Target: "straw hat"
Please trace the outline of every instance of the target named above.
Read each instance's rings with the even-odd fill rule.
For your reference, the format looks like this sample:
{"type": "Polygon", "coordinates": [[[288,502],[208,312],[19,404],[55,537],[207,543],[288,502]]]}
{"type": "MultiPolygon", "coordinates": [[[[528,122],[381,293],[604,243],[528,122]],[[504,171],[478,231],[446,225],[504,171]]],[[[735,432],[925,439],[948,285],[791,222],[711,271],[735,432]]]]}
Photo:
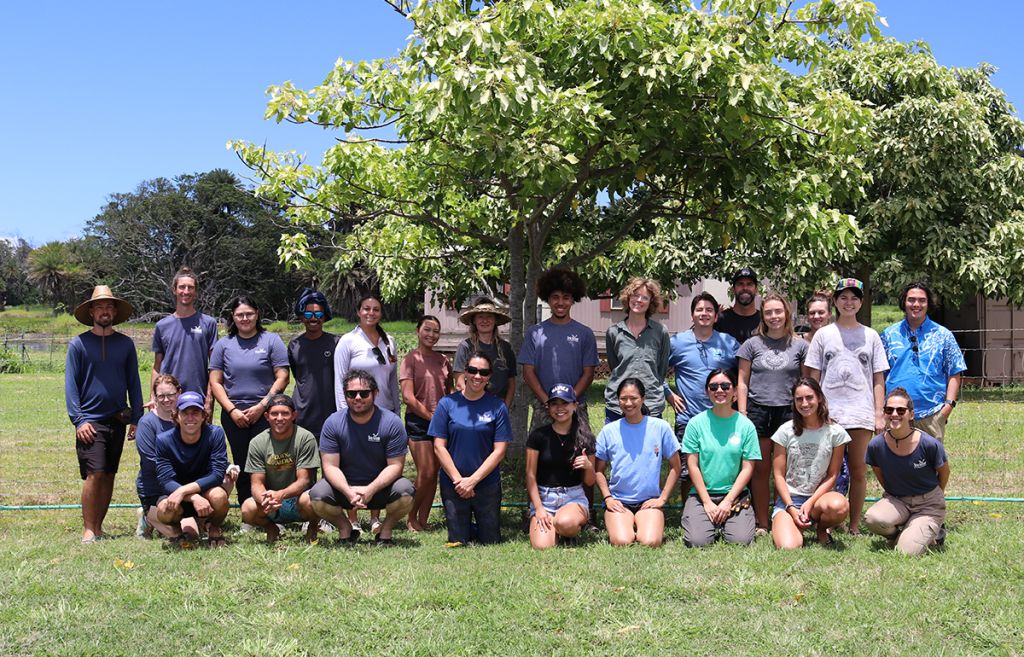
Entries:
{"type": "Polygon", "coordinates": [[[495,327],[509,323],[511,319],[510,315],[505,310],[488,299],[477,301],[474,306],[460,314],[459,321],[467,326],[471,326],[473,322],[473,318],[478,314],[485,313],[492,314],[495,318],[495,327]]]}
{"type": "Polygon", "coordinates": [[[128,302],[113,295],[111,289],[105,285],[97,285],[94,289],[90,298],[76,307],[73,314],[77,321],[87,326],[93,326],[94,323],[90,313],[93,302],[101,300],[110,300],[114,302],[116,309],[116,313],[113,324],[119,324],[129,319],[133,312],[133,307],[128,302]]]}

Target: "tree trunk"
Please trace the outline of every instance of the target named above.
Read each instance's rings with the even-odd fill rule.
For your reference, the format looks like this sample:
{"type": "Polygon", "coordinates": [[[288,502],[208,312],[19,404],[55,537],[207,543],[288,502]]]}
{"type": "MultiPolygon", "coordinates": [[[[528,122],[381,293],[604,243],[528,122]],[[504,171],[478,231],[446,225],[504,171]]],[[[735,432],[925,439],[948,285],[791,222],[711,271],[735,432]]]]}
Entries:
{"type": "MultiPolygon", "coordinates": [[[[522,343],[525,329],[532,325],[532,314],[525,313],[524,308],[528,293],[526,276],[527,272],[525,252],[526,242],[525,230],[521,224],[511,231],[508,242],[509,254],[509,307],[511,318],[509,339],[517,355],[522,343]],[[525,325],[525,321],[529,321],[530,325],[525,325]]],[[[513,441],[510,447],[514,453],[522,452],[527,433],[528,410],[532,395],[521,374],[517,378],[517,388],[515,402],[510,410],[513,434],[513,441]]]]}
{"type": "Polygon", "coordinates": [[[856,269],[858,278],[864,283],[864,296],[861,309],[857,315],[857,320],[864,325],[870,327],[871,323],[873,300],[873,291],[871,281],[872,267],[866,263],[861,263],[856,269]]]}

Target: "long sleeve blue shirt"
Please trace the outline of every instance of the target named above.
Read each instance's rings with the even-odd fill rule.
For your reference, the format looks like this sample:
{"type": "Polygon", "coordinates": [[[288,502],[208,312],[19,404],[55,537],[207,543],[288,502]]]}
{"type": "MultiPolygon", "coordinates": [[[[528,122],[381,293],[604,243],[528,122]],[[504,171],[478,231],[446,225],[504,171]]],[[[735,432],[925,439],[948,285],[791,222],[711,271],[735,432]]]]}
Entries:
{"type": "Polygon", "coordinates": [[[203,492],[222,483],[227,467],[227,454],[223,429],[217,426],[205,425],[197,442],[191,445],[184,442],[177,427],[159,434],[157,438],[157,445],[155,462],[157,478],[163,493],[169,495],[182,486],[195,482],[203,492]]]}
{"type": "Polygon", "coordinates": [[[143,413],[143,405],[137,355],[134,343],[128,336],[115,332],[108,336],[98,336],[90,330],[77,336],[70,341],[66,358],[65,381],[66,408],[71,421],[77,428],[86,422],[108,420],[130,404],[131,410],[131,424],[137,424],[143,413]]]}

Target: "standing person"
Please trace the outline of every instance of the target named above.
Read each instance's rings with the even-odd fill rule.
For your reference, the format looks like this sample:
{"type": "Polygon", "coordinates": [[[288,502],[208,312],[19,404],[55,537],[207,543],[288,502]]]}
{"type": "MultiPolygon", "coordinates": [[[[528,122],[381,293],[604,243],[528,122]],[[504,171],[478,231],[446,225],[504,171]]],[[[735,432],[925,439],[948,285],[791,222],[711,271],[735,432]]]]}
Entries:
{"type": "Polygon", "coordinates": [[[852,442],[847,445],[847,459],[850,472],[850,535],[860,535],[859,527],[866,489],[866,466],[864,458],[868,443],[873,433],[884,428],[882,409],[884,393],[884,373],[888,367],[880,337],[874,330],[859,323],[856,316],[862,305],[864,287],[861,281],[851,278],[839,279],[835,287],[834,296],[838,317],[836,322],[818,330],[810,344],[805,361],[806,373],[820,383],[833,417],[851,436],[852,442]]]}
{"type": "Polygon", "coordinates": [[[337,527],[341,542],[356,542],[361,533],[349,520],[343,511],[350,509],[386,510],[386,516],[374,538],[376,545],[389,546],[393,544],[393,529],[398,520],[407,515],[412,506],[415,491],[411,482],[402,476],[407,448],[407,436],[398,415],[379,407],[375,399],[379,392],[375,377],[365,370],[355,369],[348,372],[339,387],[347,400],[347,407],[332,414],[324,425],[320,440],[323,477],[310,491],[309,495],[316,513],[337,527]]]}
{"type": "Polygon", "coordinates": [[[605,506],[605,521],[611,545],[627,545],[637,541],[648,547],[660,547],[664,537],[664,507],[680,476],[681,466],[678,443],[666,421],[643,415],[644,384],[637,378],[626,378],[619,384],[618,395],[624,418],[605,425],[597,437],[595,470],[597,483],[605,506]],[[670,466],[663,485],[659,485],[662,460],[668,461],[670,466]],[[611,477],[606,476],[607,466],[611,466],[611,477]]]}
{"type": "Polygon", "coordinates": [[[595,338],[592,330],[572,318],[570,314],[573,303],[580,301],[586,294],[585,285],[577,273],[566,269],[552,268],[540,276],[537,283],[537,297],[548,304],[551,311],[551,318],[531,327],[526,333],[517,360],[522,367],[523,378],[535,397],[531,430],[551,421],[546,411],[547,393],[555,384],[566,382],[572,385],[578,401],[577,411],[581,422],[590,427],[586,406],[586,393],[593,379],[595,369],[599,362],[595,338]]]}
{"type": "Polygon", "coordinates": [[[758,284],[755,272],[749,267],[743,267],[734,273],[732,279],[732,294],[735,302],[732,307],[721,312],[717,319],[714,327],[716,331],[730,335],[740,344],[744,343],[754,332],[761,323],[760,311],[756,307],[755,302],[758,291],[758,284]]]}
{"type": "Polygon", "coordinates": [[[588,521],[589,507],[582,485],[593,485],[595,481],[594,456],[594,439],[580,423],[576,415],[576,398],[572,385],[556,384],[548,393],[547,410],[553,422],[531,433],[527,440],[525,473],[527,494],[530,501],[529,511],[531,520],[529,530],[531,545],[538,550],[556,546],[559,537],[570,539],[578,535],[588,521]]]}
{"type": "Polygon", "coordinates": [[[944,523],[946,508],[944,492],[950,472],[946,454],[942,443],[913,425],[914,403],[906,389],[896,388],[887,395],[884,409],[887,425],[886,431],[871,440],[866,455],[867,461],[885,492],[882,498],[869,509],[865,518],[865,524],[871,532],[888,538],[898,551],[913,556],[922,555],[931,545],[944,543],[944,523]]]}
{"type": "Polygon", "coordinates": [[[670,351],[670,340],[668,332],[661,323],[650,318],[663,304],[660,285],[654,280],[637,277],[630,280],[620,293],[620,300],[627,309],[626,318],[608,328],[606,335],[606,350],[610,375],[605,388],[605,423],[623,418],[618,403],[617,389],[620,382],[629,377],[641,379],[647,391],[644,403],[650,415],[662,418],[666,402],[663,383],[667,374],[670,351]]]}
{"type": "MultiPolygon", "coordinates": [[[[264,416],[270,398],[286,389],[289,381],[288,358],[284,343],[278,335],[267,332],[261,323],[258,305],[248,296],[239,296],[230,303],[228,317],[228,336],[217,343],[211,356],[210,367],[211,390],[221,407],[221,424],[227,436],[234,463],[244,467],[251,440],[269,427],[264,416]]],[[[237,484],[237,497],[240,505],[251,496],[249,473],[239,473],[237,484]]],[[[250,527],[244,524],[243,529],[247,531],[250,527]]]]}
{"type": "MultiPolygon", "coordinates": [[[[665,383],[666,396],[675,409],[675,431],[678,438],[682,441],[687,423],[698,414],[711,407],[711,402],[706,393],[704,382],[708,374],[715,369],[734,369],[736,365],[736,354],[741,345],[731,336],[713,329],[719,310],[718,302],[710,293],[702,292],[694,297],[691,302],[692,328],[670,338],[669,366],[673,366],[677,393],[673,393],[665,383]]],[[[682,477],[686,478],[686,466],[684,465],[682,477]]]]}
{"type": "Polygon", "coordinates": [[[903,288],[899,296],[899,306],[906,318],[883,331],[881,338],[890,370],[886,379],[886,391],[902,388],[908,391],[914,403],[915,412],[914,426],[943,442],[947,420],[956,405],[961,383],[961,373],[967,369],[964,357],[951,331],[933,321],[927,314],[935,305],[932,290],[923,282],[912,282],[903,288]]]}
{"type": "Polygon", "coordinates": [[[138,424],[135,443],[140,458],[140,466],[136,481],[136,487],[141,505],[141,514],[136,534],[145,537],[151,536],[153,528],[166,537],[172,537],[178,532],[158,521],[156,505],[162,492],[156,472],[156,441],[157,435],[174,428],[173,416],[178,398],[182,391],[181,386],[172,374],[158,374],[152,382],[151,398],[157,402],[153,411],[144,415],[138,424]]]}
{"type": "Polygon", "coordinates": [[[758,536],[767,534],[769,522],[772,437],[782,424],[792,419],[792,389],[800,374],[809,344],[795,336],[789,302],[782,296],[772,291],[762,299],[761,322],[754,335],[742,344],[737,354],[738,364],[738,384],[737,409],[751,420],[757,432],[760,450],[765,457],[755,463],[751,487],[758,536]]]}
{"type": "Polygon", "coordinates": [[[458,345],[454,359],[455,389],[462,391],[465,387],[465,367],[471,354],[477,352],[484,353],[491,357],[493,365],[488,392],[503,400],[510,410],[516,393],[516,379],[518,374],[515,353],[508,341],[501,337],[497,328],[510,322],[511,318],[506,311],[488,298],[484,297],[477,300],[474,306],[460,314],[459,321],[468,326],[470,335],[458,345]]]}
{"type": "Polygon", "coordinates": [[[324,324],[332,318],[331,311],[325,296],[320,292],[306,288],[295,304],[295,311],[305,329],[303,333],[291,339],[287,347],[289,365],[294,382],[293,399],[297,415],[296,422],[318,438],[324,422],[336,409],[334,366],[335,351],[340,337],[324,330],[324,324]]]}
{"type": "Polygon", "coordinates": [[[423,531],[428,529],[428,519],[437,488],[438,465],[434,455],[434,446],[428,430],[429,425],[440,399],[450,391],[452,371],[448,358],[433,349],[441,335],[440,321],[433,315],[424,315],[418,321],[416,327],[418,345],[402,359],[399,371],[399,382],[406,407],[405,426],[409,439],[409,445],[417,471],[415,484],[416,494],[407,522],[408,528],[413,531],[423,531]]]}
{"type": "Polygon", "coordinates": [[[434,439],[435,454],[441,469],[440,488],[448,529],[448,541],[452,546],[465,544],[471,540],[484,544],[501,542],[500,525],[501,484],[500,467],[512,435],[507,406],[499,399],[486,391],[493,365],[486,354],[478,352],[471,355],[466,364],[465,389],[446,396],[439,402],[427,431],[434,439]]]}
{"type": "Polygon", "coordinates": [[[808,344],[812,341],[814,335],[818,330],[832,322],[833,303],[832,298],[827,290],[818,290],[806,301],[806,313],[809,330],[801,336],[808,344]]]}
{"type": "MultiPolygon", "coordinates": [[[[342,410],[348,407],[343,384],[349,372],[357,369],[371,374],[376,381],[378,393],[374,397],[378,407],[396,414],[400,413],[399,386],[397,372],[397,349],[395,341],[380,324],[382,317],[382,301],[373,294],[362,296],[357,305],[357,326],[340,338],[334,354],[334,384],[336,408],[342,410]]],[[[377,534],[381,528],[379,508],[371,511],[371,532],[377,534]]],[[[361,532],[356,507],[349,509],[348,517],[356,532],[361,532]]]]}
{"type": "Polygon", "coordinates": [[[157,503],[157,517],[160,522],[170,527],[175,539],[182,535],[177,528],[185,518],[195,518],[197,522],[206,521],[209,547],[222,547],[224,543],[222,526],[228,512],[228,494],[222,486],[227,468],[224,430],[210,424],[210,416],[205,410],[207,404],[200,393],[186,392],[179,395],[174,416],[175,427],[158,435],[155,462],[157,477],[162,493],[157,503]]]}
{"type": "MultiPolygon", "coordinates": [[[[182,266],[173,277],[171,289],[175,302],[174,312],[156,323],[151,348],[154,353],[154,362],[151,375],[151,385],[159,374],[172,374],[181,385],[183,390],[197,392],[205,397],[210,407],[206,410],[212,414],[213,397],[209,388],[209,360],[217,338],[218,330],[215,318],[198,312],[195,307],[197,296],[197,277],[187,266],[182,266]]],[[[151,398],[148,407],[155,408],[157,404],[155,399],[151,398]]]]}
{"type": "Polygon", "coordinates": [[[726,542],[748,545],[755,539],[755,521],[746,489],[753,472],[754,462],[762,459],[754,426],[748,419],[733,409],[737,379],[733,370],[715,369],[708,375],[705,385],[713,406],[699,414],[687,425],[682,450],[686,455],[692,486],[684,504],[682,524],[686,546],[704,547],[714,542],[720,532],[726,542]]]}
{"type": "Polygon", "coordinates": [[[320,463],[316,439],[311,432],[295,423],[297,414],[293,400],[286,394],[277,394],[271,398],[265,415],[270,428],[256,436],[250,444],[245,469],[251,477],[252,496],[241,505],[242,521],[266,529],[268,543],[275,543],[280,534],[279,525],[307,521],[306,542],[316,541],[319,519],[312,507],[308,490],[313,486],[320,463]]]}
{"type": "Polygon", "coordinates": [[[833,490],[843,466],[844,445],[851,440],[848,434],[829,418],[828,405],[817,382],[809,378],[799,378],[792,389],[792,420],[785,422],[770,439],[776,447],[772,460],[777,495],[772,516],[772,535],[776,547],[780,549],[794,549],[803,545],[803,530],[815,527],[818,541],[823,545],[830,545],[832,541],[829,530],[845,519],[849,509],[849,503],[843,494],[833,490]]]}
{"type": "Polygon", "coordinates": [[[142,416],[143,406],[136,348],[131,338],[114,330],[114,326],[127,320],[134,310],[129,303],[113,295],[108,285],[95,286],[90,299],[75,307],[74,318],[91,329],[73,338],[68,345],[65,373],[66,407],[70,421],[75,426],[76,449],[83,486],[81,500],[84,529],[80,542],[90,544],[104,536],[102,524],[108,510],[125,438],[134,439],[137,424],[142,416]]]}

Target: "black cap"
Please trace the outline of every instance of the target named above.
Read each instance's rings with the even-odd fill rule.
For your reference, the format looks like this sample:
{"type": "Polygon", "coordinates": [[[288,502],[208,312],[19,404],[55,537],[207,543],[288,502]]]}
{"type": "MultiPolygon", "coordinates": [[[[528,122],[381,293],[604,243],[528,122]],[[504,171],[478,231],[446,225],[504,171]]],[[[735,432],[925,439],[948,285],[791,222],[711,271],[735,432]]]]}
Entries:
{"type": "Polygon", "coordinates": [[[749,267],[743,267],[737,270],[736,270],[732,277],[731,282],[733,285],[738,280],[742,278],[748,278],[757,283],[758,279],[753,269],[749,267]]]}

